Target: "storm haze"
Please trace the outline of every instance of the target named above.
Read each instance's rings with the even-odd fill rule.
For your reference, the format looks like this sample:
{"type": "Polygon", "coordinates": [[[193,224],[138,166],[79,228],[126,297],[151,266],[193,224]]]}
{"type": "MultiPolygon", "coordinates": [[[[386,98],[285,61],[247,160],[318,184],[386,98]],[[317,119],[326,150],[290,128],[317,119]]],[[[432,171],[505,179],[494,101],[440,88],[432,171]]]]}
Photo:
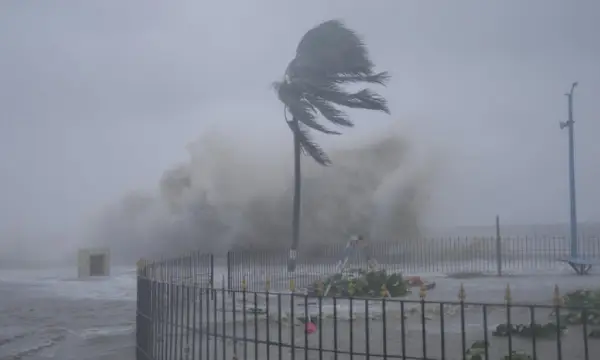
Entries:
{"type": "Polygon", "coordinates": [[[593,1],[570,2],[557,0],[428,2],[414,1],[226,1],[218,3],[138,1],[56,2],[3,1],[0,10],[0,261],[66,259],[80,246],[106,244],[128,257],[199,247],[221,252],[234,245],[291,242],[292,136],[282,116],[283,109],[270,84],[281,78],[302,34],[315,25],[331,18],[341,19],[364,38],[378,70],[391,72],[391,84],[380,92],[388,99],[393,116],[357,111],[349,113],[357,126],[338,137],[315,137],[330,153],[334,165],[322,169],[305,157],[302,246],[328,239],[339,239],[358,231],[378,239],[418,237],[427,229],[492,224],[497,213],[506,224],[554,224],[568,221],[567,134],[557,125],[567,117],[566,91],[578,80],[574,103],[579,221],[591,223],[600,221],[597,158],[600,148],[594,136],[599,133],[600,61],[600,5],[593,1]]]}

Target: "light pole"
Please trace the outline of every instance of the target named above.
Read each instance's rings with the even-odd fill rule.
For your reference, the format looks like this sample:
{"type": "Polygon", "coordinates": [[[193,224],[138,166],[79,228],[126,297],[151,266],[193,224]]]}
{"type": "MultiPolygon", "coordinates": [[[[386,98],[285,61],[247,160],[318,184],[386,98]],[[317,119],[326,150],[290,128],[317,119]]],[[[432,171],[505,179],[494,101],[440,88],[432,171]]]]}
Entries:
{"type": "Polygon", "coordinates": [[[577,239],[577,227],[576,204],[576,195],[574,155],[574,130],[573,107],[573,92],[578,83],[574,82],[570,90],[566,95],[568,99],[568,121],[560,123],[560,128],[563,129],[568,126],[569,142],[569,170],[570,216],[570,229],[571,251],[571,258],[578,258],[577,239]]]}

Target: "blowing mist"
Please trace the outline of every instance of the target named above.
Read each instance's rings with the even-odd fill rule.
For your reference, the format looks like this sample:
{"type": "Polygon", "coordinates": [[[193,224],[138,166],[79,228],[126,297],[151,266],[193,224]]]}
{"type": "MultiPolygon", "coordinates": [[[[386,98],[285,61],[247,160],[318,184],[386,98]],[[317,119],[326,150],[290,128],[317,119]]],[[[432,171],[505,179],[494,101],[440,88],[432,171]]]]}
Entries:
{"type": "MultiPolygon", "coordinates": [[[[267,161],[264,153],[239,146],[230,136],[217,130],[206,131],[198,140],[187,146],[189,160],[165,170],[158,182],[158,190],[154,193],[131,192],[103,211],[89,232],[89,245],[110,247],[114,262],[129,263],[143,257],[173,256],[186,251],[198,250],[222,256],[230,249],[251,247],[288,248],[291,240],[292,182],[291,154],[284,151],[274,156],[271,152],[267,161]]],[[[407,241],[419,237],[422,218],[428,207],[428,195],[439,167],[434,158],[420,155],[400,128],[396,125],[387,127],[382,131],[334,146],[330,150],[333,166],[322,167],[305,158],[304,165],[302,205],[301,251],[308,251],[317,244],[343,242],[352,234],[363,234],[373,241],[407,241]]]]}

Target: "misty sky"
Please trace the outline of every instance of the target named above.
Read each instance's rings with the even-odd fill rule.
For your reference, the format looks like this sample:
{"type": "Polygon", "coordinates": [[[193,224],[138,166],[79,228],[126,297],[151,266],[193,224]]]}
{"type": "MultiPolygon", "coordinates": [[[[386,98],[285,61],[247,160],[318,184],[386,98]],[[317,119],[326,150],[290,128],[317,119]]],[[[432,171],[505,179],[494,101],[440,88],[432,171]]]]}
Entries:
{"type": "Polygon", "coordinates": [[[597,157],[600,152],[600,39],[600,3],[592,0],[480,1],[323,1],[240,0],[232,1],[31,1],[5,0],[0,2],[0,231],[25,229],[43,234],[71,234],[101,208],[132,189],[154,189],[163,171],[186,158],[185,145],[211,126],[229,130],[241,146],[262,146],[265,152],[291,146],[291,136],[282,118],[282,108],[269,84],[280,79],[302,33],[322,21],[338,17],[364,36],[378,68],[392,72],[392,83],[382,92],[389,100],[393,117],[363,112],[352,113],[357,125],[347,136],[353,136],[401,120],[417,145],[439,155],[444,164],[443,183],[432,195],[432,219],[446,225],[492,224],[495,213],[512,223],[539,223],[568,221],[567,132],[559,129],[558,122],[566,120],[567,104],[565,94],[573,81],[579,81],[575,99],[578,199],[579,219],[600,221],[597,157]]]}

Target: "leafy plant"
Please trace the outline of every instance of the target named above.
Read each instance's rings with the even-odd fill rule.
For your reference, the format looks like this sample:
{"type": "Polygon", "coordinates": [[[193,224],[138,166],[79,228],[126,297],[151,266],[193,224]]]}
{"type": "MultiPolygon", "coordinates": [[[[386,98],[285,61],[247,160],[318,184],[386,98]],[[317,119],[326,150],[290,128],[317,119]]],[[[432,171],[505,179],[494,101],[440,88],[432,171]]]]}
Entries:
{"type": "Polygon", "coordinates": [[[566,307],[582,307],[596,309],[600,309],[600,290],[595,290],[581,289],[569,293],[563,296],[563,301],[566,307]]]}
{"type": "Polygon", "coordinates": [[[589,338],[593,338],[596,339],[600,338],[600,329],[592,329],[588,335],[589,338]]]}
{"type": "Polygon", "coordinates": [[[485,351],[489,346],[489,344],[484,341],[475,341],[471,346],[466,352],[465,354],[466,356],[466,360],[486,360],[485,355],[485,351]]]}
{"type": "Polygon", "coordinates": [[[547,338],[554,337],[558,333],[562,334],[566,330],[566,326],[561,325],[560,328],[554,323],[550,322],[545,324],[531,324],[527,325],[521,324],[501,324],[497,326],[495,331],[491,332],[493,336],[502,337],[513,336],[543,338],[547,338]]]}
{"type": "Polygon", "coordinates": [[[506,355],[501,359],[504,360],[534,360],[532,356],[532,355],[529,354],[523,351],[512,351],[510,355],[506,355]]]}
{"type": "MultiPolygon", "coordinates": [[[[574,325],[579,325],[584,323],[584,322],[590,325],[600,325],[600,291],[596,290],[581,289],[569,293],[563,296],[563,302],[566,307],[571,308],[562,310],[559,317],[561,324],[574,325]]],[[[551,316],[556,317],[556,311],[553,311],[551,316]]]]}
{"type": "MultiPolygon", "coordinates": [[[[485,354],[486,350],[490,345],[484,341],[475,341],[471,346],[465,353],[465,360],[487,360],[485,354]]],[[[532,356],[526,352],[520,351],[513,351],[508,355],[502,356],[502,360],[534,360],[532,356]]]]}
{"type": "Polygon", "coordinates": [[[348,274],[336,274],[329,277],[323,282],[316,282],[310,286],[308,290],[310,295],[315,296],[319,296],[324,294],[325,289],[329,288],[329,292],[325,295],[333,297],[348,297],[352,296],[359,297],[382,297],[382,289],[385,289],[391,297],[403,296],[409,293],[408,285],[400,273],[393,273],[389,274],[384,270],[369,271],[363,270],[359,270],[356,275],[348,274]]]}

